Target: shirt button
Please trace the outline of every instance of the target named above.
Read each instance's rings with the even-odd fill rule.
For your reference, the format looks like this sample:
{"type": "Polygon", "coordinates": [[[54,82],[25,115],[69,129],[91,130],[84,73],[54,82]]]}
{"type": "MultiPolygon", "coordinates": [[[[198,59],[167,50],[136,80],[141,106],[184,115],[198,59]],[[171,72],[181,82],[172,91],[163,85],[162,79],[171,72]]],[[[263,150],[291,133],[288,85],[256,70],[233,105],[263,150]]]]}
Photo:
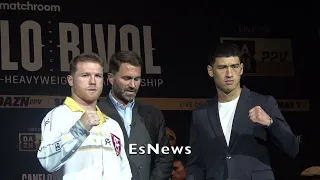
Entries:
{"type": "Polygon", "coordinates": [[[231,159],[231,156],[229,155],[225,158],[230,159],[231,159]]]}
{"type": "Polygon", "coordinates": [[[141,164],[138,168],[138,169],[142,169],[143,166],[141,164]]]}

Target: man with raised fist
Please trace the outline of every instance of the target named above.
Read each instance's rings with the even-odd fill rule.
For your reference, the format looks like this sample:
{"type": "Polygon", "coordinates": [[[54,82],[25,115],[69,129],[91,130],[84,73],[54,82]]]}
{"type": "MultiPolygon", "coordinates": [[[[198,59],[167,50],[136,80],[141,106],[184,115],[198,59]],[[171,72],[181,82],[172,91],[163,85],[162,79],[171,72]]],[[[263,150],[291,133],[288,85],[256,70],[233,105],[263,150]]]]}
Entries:
{"type": "Polygon", "coordinates": [[[240,87],[240,80],[243,73],[243,64],[241,61],[242,54],[236,45],[223,43],[216,46],[215,51],[210,52],[209,59],[209,63],[207,67],[208,74],[214,81],[216,88],[217,94],[213,99],[203,106],[193,111],[190,133],[190,144],[192,152],[188,157],[187,176],[187,180],[227,180],[274,180],[275,178],[272,170],[269,150],[272,144],[278,147],[278,149],[292,158],[295,158],[299,150],[299,144],[296,138],[288,124],[285,120],[274,97],[269,95],[264,95],[250,90],[244,86],[240,87]]]}
{"type": "Polygon", "coordinates": [[[42,167],[48,171],[53,173],[58,179],[69,180],[100,180],[104,179],[121,180],[131,180],[131,169],[125,152],[123,132],[117,122],[101,112],[97,105],[97,101],[103,89],[103,61],[97,54],[80,54],[70,61],[70,73],[67,78],[68,83],[71,87],[71,97],[67,97],[63,104],[49,111],[42,121],[41,125],[42,135],[42,140],[37,155],[42,167]]]}

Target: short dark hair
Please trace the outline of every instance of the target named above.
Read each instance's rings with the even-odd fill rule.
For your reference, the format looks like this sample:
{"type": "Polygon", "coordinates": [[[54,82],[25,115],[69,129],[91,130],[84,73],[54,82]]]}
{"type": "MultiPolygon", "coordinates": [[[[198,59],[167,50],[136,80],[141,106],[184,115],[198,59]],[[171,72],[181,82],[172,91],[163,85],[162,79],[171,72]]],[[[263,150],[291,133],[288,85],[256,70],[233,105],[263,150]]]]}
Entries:
{"type": "Polygon", "coordinates": [[[185,155],[181,154],[178,154],[174,155],[174,161],[180,161],[182,165],[186,168],[187,166],[187,157],[185,155]]]}
{"type": "Polygon", "coordinates": [[[70,75],[73,75],[77,70],[77,64],[80,62],[92,62],[97,63],[101,65],[101,67],[104,67],[104,62],[98,54],[94,53],[83,53],[79,55],[78,55],[71,60],[69,66],[69,71],[70,75]]]}
{"type": "Polygon", "coordinates": [[[232,56],[241,58],[242,53],[238,47],[238,46],[234,44],[225,43],[221,43],[217,45],[213,48],[209,50],[208,61],[209,65],[213,65],[215,63],[215,59],[217,58],[224,57],[232,57],[232,56]]]}
{"type": "Polygon", "coordinates": [[[141,67],[142,69],[143,65],[143,60],[138,55],[138,54],[132,51],[119,51],[115,53],[110,57],[109,64],[109,72],[111,72],[113,74],[117,73],[119,70],[122,63],[128,63],[134,66],[141,67]]]}

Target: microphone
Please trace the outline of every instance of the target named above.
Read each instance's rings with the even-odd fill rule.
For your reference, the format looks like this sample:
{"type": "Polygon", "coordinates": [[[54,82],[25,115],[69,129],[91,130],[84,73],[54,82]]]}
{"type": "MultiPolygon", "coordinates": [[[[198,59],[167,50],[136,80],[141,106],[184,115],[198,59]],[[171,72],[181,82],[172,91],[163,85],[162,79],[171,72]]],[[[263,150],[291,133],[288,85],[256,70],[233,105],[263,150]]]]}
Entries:
{"type": "Polygon", "coordinates": [[[132,127],[137,123],[134,122],[129,125],[131,127],[132,127]]]}

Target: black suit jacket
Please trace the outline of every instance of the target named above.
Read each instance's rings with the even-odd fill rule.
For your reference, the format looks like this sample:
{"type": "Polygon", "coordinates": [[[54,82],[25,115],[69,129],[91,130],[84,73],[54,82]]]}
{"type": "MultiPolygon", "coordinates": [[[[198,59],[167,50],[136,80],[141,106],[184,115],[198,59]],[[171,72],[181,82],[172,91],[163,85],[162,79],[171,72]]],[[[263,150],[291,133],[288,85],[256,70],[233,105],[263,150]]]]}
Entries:
{"type": "Polygon", "coordinates": [[[133,176],[132,180],[167,180],[171,177],[171,173],[173,168],[173,154],[156,154],[154,153],[150,154],[144,153],[146,154],[129,155],[129,144],[138,144],[134,147],[146,146],[148,144],[158,144],[160,148],[164,146],[169,146],[169,139],[166,131],[165,124],[165,120],[163,115],[161,111],[153,107],[153,106],[136,102],[133,108],[130,137],[127,135],[123,120],[119,114],[111,101],[111,100],[108,96],[105,100],[101,100],[98,104],[100,110],[110,117],[118,122],[123,132],[125,141],[125,150],[127,154],[131,169],[132,175],[133,176]]]}
{"type": "Polygon", "coordinates": [[[289,126],[286,122],[278,107],[276,100],[271,96],[267,96],[251,91],[244,86],[241,93],[237,106],[233,122],[229,146],[227,146],[220,122],[217,97],[206,105],[193,111],[193,117],[191,125],[190,138],[190,144],[192,151],[188,158],[188,165],[187,169],[188,177],[192,177],[196,180],[224,180],[228,179],[247,180],[271,180],[275,178],[270,163],[270,156],[268,150],[269,142],[273,143],[284,152],[290,156],[295,157],[299,150],[299,145],[289,126]],[[265,127],[259,124],[252,122],[249,118],[249,110],[256,106],[261,106],[264,110],[273,119],[273,123],[270,127],[265,127]]]}

